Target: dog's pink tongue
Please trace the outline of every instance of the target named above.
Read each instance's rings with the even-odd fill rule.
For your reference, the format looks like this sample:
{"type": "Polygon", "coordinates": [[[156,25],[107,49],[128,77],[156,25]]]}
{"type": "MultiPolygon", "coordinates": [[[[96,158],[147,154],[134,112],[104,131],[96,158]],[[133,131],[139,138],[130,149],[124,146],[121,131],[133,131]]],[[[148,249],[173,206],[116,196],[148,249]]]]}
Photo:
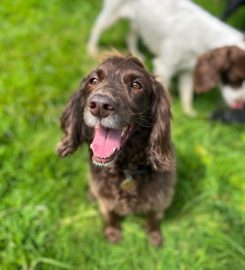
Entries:
{"type": "Polygon", "coordinates": [[[107,129],[101,126],[101,125],[97,125],[95,129],[95,133],[94,138],[91,144],[91,148],[93,152],[94,156],[101,158],[107,158],[111,156],[115,150],[120,148],[121,131],[120,130],[112,129],[107,129]]]}
{"type": "Polygon", "coordinates": [[[237,101],[235,102],[231,105],[232,110],[233,109],[238,110],[243,108],[244,104],[245,103],[241,101],[237,101]]]}

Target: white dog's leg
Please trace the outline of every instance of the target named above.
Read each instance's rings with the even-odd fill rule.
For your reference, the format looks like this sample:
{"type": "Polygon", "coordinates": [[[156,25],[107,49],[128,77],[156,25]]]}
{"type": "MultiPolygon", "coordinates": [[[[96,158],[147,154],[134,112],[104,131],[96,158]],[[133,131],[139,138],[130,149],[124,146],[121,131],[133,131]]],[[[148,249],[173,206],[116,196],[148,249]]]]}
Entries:
{"type": "Polygon", "coordinates": [[[97,19],[91,33],[87,47],[88,51],[91,54],[89,55],[95,56],[98,52],[98,42],[102,33],[115,22],[118,18],[117,16],[114,16],[110,14],[107,12],[106,13],[102,12],[97,19]]]}
{"type": "Polygon", "coordinates": [[[138,45],[137,47],[138,41],[138,30],[136,26],[132,21],[130,24],[130,31],[127,38],[127,44],[130,52],[135,56],[139,58],[143,61],[144,61],[144,57],[138,49],[138,45]]]}
{"type": "Polygon", "coordinates": [[[190,72],[184,72],[186,73],[182,73],[179,78],[179,91],[182,108],[185,114],[186,114],[189,116],[193,117],[197,115],[196,111],[193,108],[193,84],[192,73],[190,72]]]}
{"type": "Polygon", "coordinates": [[[125,4],[123,0],[105,0],[103,8],[101,12],[97,18],[92,30],[90,36],[87,47],[89,53],[94,56],[97,54],[98,50],[98,42],[102,33],[120,18],[125,17],[127,17],[127,7],[125,7],[125,4]]]}
{"type": "Polygon", "coordinates": [[[167,66],[165,62],[163,65],[162,57],[158,57],[160,58],[154,58],[153,61],[153,65],[154,73],[157,77],[158,80],[163,84],[165,88],[169,91],[169,90],[172,74],[171,70],[173,70],[167,66]]]}
{"type": "MultiPolygon", "coordinates": [[[[181,103],[183,111],[183,112],[189,116],[193,117],[197,114],[194,110],[192,106],[193,92],[193,86],[192,73],[190,72],[185,72],[180,75],[179,82],[179,90],[181,103]]],[[[154,68],[154,74],[158,76],[159,76],[160,80],[167,89],[169,90],[169,88],[173,74],[173,70],[175,70],[171,63],[167,61],[168,57],[158,57],[160,58],[155,58],[153,62],[154,68]],[[161,60],[165,58],[165,61],[161,60]]]]}

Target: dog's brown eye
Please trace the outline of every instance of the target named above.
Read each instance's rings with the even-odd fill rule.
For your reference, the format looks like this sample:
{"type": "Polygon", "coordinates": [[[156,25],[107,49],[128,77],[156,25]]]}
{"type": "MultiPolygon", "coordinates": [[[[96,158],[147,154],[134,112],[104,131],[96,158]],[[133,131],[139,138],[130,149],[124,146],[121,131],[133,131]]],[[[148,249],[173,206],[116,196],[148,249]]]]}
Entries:
{"type": "Polygon", "coordinates": [[[131,88],[136,89],[142,89],[142,86],[139,82],[135,81],[137,82],[133,82],[131,86],[131,88]]]}
{"type": "Polygon", "coordinates": [[[96,78],[91,78],[89,81],[89,82],[91,85],[95,85],[98,84],[99,80],[96,78]]]}

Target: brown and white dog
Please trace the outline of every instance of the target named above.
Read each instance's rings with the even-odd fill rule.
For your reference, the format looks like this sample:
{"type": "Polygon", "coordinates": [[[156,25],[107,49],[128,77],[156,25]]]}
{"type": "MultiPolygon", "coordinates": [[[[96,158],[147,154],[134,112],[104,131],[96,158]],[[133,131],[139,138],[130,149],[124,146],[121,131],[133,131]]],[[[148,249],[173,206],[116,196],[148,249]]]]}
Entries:
{"type": "Polygon", "coordinates": [[[89,181],[91,192],[98,201],[105,223],[105,235],[108,241],[117,243],[121,238],[121,233],[119,221],[120,216],[134,213],[144,215],[147,220],[147,225],[150,242],[155,245],[161,245],[162,237],[160,230],[160,221],[166,208],[170,205],[174,191],[175,181],[175,162],[171,140],[171,113],[168,93],[158,81],[150,74],[146,70],[138,58],[114,56],[107,59],[82,82],[81,87],[70,99],[61,119],[61,126],[65,134],[58,147],[58,152],[61,158],[71,154],[83,143],[90,145],[90,166],[91,176],[89,181]]]}
{"type": "Polygon", "coordinates": [[[235,46],[227,46],[211,50],[204,54],[199,58],[196,66],[194,72],[194,81],[195,91],[199,93],[205,92],[213,89],[219,82],[222,95],[226,103],[230,108],[235,109],[243,109],[245,102],[245,51],[235,46]]]}
{"type": "Polygon", "coordinates": [[[197,113],[193,110],[192,98],[194,90],[192,76],[197,59],[200,55],[210,50],[226,46],[237,46],[245,51],[244,35],[240,32],[216,18],[190,0],[104,0],[104,4],[92,30],[88,44],[88,49],[91,54],[96,54],[98,41],[102,33],[119,19],[123,17],[129,19],[130,23],[130,31],[127,39],[129,50],[135,55],[140,55],[137,44],[138,37],[140,37],[145,45],[155,57],[153,61],[154,74],[158,76],[166,85],[170,85],[171,80],[176,74],[178,78],[178,87],[183,111],[188,115],[193,116],[197,113]]]}

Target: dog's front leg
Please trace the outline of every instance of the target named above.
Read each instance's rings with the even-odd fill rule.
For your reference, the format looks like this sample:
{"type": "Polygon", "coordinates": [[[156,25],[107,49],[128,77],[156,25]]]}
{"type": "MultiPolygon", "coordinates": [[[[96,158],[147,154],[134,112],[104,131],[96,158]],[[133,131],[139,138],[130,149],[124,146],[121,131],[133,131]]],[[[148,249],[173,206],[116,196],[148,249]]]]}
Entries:
{"type": "Polygon", "coordinates": [[[108,242],[115,243],[119,242],[122,238],[122,235],[120,225],[120,217],[115,213],[109,210],[106,205],[103,201],[100,201],[100,208],[104,221],[104,235],[108,242]]]}
{"type": "Polygon", "coordinates": [[[161,233],[160,225],[163,214],[152,211],[153,212],[149,212],[146,217],[146,221],[147,231],[150,243],[153,245],[158,247],[162,245],[163,241],[163,237],[161,233]]]}
{"type": "Polygon", "coordinates": [[[87,49],[91,56],[96,56],[98,52],[98,44],[100,37],[105,30],[106,30],[119,19],[124,16],[122,13],[123,0],[118,1],[110,0],[105,0],[104,3],[103,9],[97,18],[92,30],[90,36],[87,46],[87,49]]]}
{"type": "Polygon", "coordinates": [[[130,30],[127,37],[127,42],[128,48],[130,52],[131,53],[135,56],[139,58],[143,61],[144,61],[144,57],[138,49],[138,30],[136,25],[131,21],[130,26],[130,30]]]}
{"type": "Polygon", "coordinates": [[[193,108],[193,84],[192,73],[190,72],[184,72],[186,73],[182,73],[179,78],[179,87],[178,85],[180,97],[182,108],[185,114],[186,114],[191,117],[195,117],[197,114],[195,110],[193,108]]]}

